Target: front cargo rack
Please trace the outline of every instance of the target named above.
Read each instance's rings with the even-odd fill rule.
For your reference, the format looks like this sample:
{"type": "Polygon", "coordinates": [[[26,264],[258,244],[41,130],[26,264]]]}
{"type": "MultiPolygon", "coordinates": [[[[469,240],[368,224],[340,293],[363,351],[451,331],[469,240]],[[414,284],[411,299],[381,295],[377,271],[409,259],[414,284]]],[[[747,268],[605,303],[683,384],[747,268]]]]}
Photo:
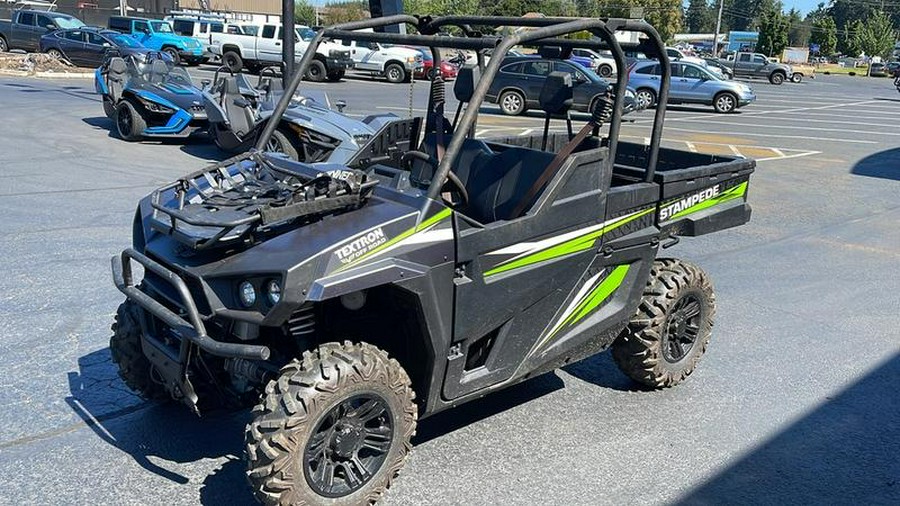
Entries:
{"type": "Polygon", "coordinates": [[[154,210],[150,225],[153,230],[168,235],[195,250],[202,250],[214,247],[250,243],[276,233],[281,229],[295,225],[297,221],[314,221],[326,215],[358,208],[366,202],[371,195],[378,181],[369,179],[364,172],[335,165],[290,164],[290,169],[261,152],[255,150],[218,163],[183,177],[158,189],[151,194],[150,203],[154,210]]]}

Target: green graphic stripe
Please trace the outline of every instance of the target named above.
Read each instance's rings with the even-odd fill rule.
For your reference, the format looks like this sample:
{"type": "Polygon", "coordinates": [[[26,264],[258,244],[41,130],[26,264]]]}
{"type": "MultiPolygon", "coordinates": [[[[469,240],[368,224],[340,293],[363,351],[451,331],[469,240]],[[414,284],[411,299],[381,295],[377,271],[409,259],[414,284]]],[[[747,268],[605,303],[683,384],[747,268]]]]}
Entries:
{"type": "Polygon", "coordinates": [[[614,292],[621,284],[629,271],[630,265],[627,264],[616,267],[586,298],[584,302],[575,308],[572,316],[566,321],[566,325],[572,325],[576,323],[592,312],[614,292]]]}
{"type": "Polygon", "coordinates": [[[411,236],[416,233],[423,231],[437,224],[452,215],[452,209],[445,208],[415,227],[408,229],[381,245],[366,253],[355,260],[337,269],[335,273],[358,264],[363,261],[411,236]]]}
{"type": "Polygon", "coordinates": [[[550,341],[558,332],[564,328],[575,324],[593,311],[613,294],[621,285],[630,267],[628,264],[618,266],[592,290],[588,294],[584,296],[580,303],[574,308],[570,314],[564,317],[564,321],[556,326],[554,330],[535,347],[540,348],[550,341]]]}
{"type": "Polygon", "coordinates": [[[605,234],[654,211],[654,207],[626,216],[600,229],[547,248],[518,259],[503,263],[483,274],[487,277],[548,260],[584,251],[593,247],[596,240],[605,234]]]}
{"type": "Polygon", "coordinates": [[[670,217],[669,220],[676,219],[713,206],[722,203],[742,197],[743,197],[747,190],[748,182],[745,181],[739,185],[732,188],[715,197],[694,205],[679,212],[670,217]]]}

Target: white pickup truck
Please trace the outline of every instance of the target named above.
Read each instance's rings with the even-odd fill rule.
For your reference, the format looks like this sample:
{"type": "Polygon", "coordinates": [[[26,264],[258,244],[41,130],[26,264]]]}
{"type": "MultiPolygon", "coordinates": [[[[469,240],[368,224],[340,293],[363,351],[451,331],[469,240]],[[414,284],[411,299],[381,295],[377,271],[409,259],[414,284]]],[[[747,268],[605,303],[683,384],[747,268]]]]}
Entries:
{"type": "Polygon", "coordinates": [[[336,40],[335,42],[341,44],[345,50],[349,50],[352,59],[356,70],[368,71],[376,75],[384,76],[389,82],[398,83],[409,81],[412,77],[416,69],[420,68],[424,65],[422,56],[420,52],[412,48],[396,46],[386,46],[373,42],[367,42],[351,40],[336,40]]]}
{"type": "MultiPolygon", "coordinates": [[[[252,25],[238,25],[241,29],[229,30],[227,26],[223,33],[210,33],[211,51],[221,56],[224,65],[236,72],[245,67],[252,71],[266,65],[279,63],[282,59],[282,47],[283,41],[281,24],[252,25]]],[[[349,50],[338,44],[331,42],[323,42],[318,47],[315,58],[309,68],[305,77],[310,80],[320,82],[326,80],[337,81],[343,77],[347,69],[352,68],[354,63],[349,50]]],[[[314,34],[307,26],[297,26],[295,30],[295,60],[300,60],[314,34]]]]}

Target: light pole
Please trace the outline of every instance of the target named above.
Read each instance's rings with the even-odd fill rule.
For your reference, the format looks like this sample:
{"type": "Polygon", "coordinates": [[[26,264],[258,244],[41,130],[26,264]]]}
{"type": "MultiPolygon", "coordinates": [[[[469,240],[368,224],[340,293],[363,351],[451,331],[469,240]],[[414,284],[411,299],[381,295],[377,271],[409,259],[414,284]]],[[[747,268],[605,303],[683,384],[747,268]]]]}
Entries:
{"type": "Polygon", "coordinates": [[[724,0],[719,0],[719,4],[718,13],[714,35],[713,46],[713,52],[715,57],[719,57],[718,39],[720,31],[724,4],[724,0]]]}

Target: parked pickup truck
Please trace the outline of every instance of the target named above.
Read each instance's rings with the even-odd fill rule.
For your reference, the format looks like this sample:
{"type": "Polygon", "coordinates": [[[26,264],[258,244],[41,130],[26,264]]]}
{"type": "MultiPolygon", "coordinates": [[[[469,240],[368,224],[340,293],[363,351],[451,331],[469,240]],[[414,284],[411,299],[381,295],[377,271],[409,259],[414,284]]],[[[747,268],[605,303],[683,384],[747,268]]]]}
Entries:
{"type": "Polygon", "coordinates": [[[739,52],[725,60],[719,60],[725,65],[733,69],[735,77],[746,77],[763,78],[768,79],[770,83],[777,85],[781,85],[784,81],[792,78],[793,71],[790,65],[769,62],[765,55],[758,53],[739,52]]]}
{"type": "Polygon", "coordinates": [[[424,65],[422,55],[416,50],[408,48],[395,46],[385,46],[375,42],[366,42],[351,40],[337,41],[349,50],[356,69],[371,72],[376,75],[383,75],[389,82],[398,83],[409,81],[416,70],[424,65]]]}
{"type": "Polygon", "coordinates": [[[133,17],[111,16],[107,24],[110,29],[131,35],[143,45],[148,48],[166,53],[176,65],[183,61],[189,64],[198,64],[202,62],[204,57],[204,49],[201,43],[191,37],[187,37],[176,34],[168,21],[133,17]]]}
{"type": "MultiPolygon", "coordinates": [[[[220,54],[223,64],[236,73],[245,67],[252,71],[271,64],[276,64],[282,61],[282,47],[283,41],[282,26],[278,24],[264,24],[257,30],[241,30],[241,34],[233,30],[227,30],[223,33],[211,33],[210,39],[212,52],[220,54]]],[[[315,59],[310,66],[306,76],[308,80],[319,82],[326,80],[337,81],[343,77],[347,69],[354,66],[348,50],[340,45],[332,42],[323,42],[317,49],[315,59]]],[[[300,25],[295,28],[295,60],[299,61],[315,33],[307,27],[300,25]]]]}
{"type": "Polygon", "coordinates": [[[20,10],[12,12],[12,20],[0,20],[0,53],[16,49],[32,52],[39,52],[40,38],[47,33],[58,29],[77,28],[84,26],[84,23],[75,17],[60,13],[44,11],[20,10]]]}

